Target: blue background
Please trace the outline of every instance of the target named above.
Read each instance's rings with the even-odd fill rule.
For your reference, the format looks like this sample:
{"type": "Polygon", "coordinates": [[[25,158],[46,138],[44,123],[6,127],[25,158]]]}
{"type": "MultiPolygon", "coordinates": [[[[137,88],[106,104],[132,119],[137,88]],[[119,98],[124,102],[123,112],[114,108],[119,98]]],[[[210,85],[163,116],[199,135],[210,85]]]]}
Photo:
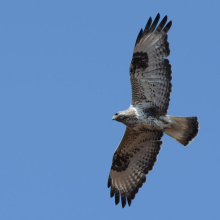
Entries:
{"type": "Polygon", "coordinates": [[[220,48],[219,1],[145,1],[96,1],[58,1],[40,0],[36,1],[24,0],[17,1],[7,0],[0,3],[0,128],[0,219],[44,220],[53,219],[134,219],[138,218],[155,220],[160,219],[178,220],[193,219],[220,219],[220,178],[219,174],[220,158],[219,124],[220,120],[220,68],[220,48]],[[123,135],[125,128],[123,124],[112,122],[111,117],[118,111],[128,109],[131,99],[131,93],[128,71],[136,38],[141,28],[144,28],[149,17],[155,18],[158,12],[174,22],[168,37],[170,44],[171,54],[169,58],[173,69],[173,89],[168,115],[185,116],[199,116],[200,128],[198,137],[186,148],[166,135],[162,139],[164,143],[153,170],[147,177],[147,181],[139,191],[131,206],[122,210],[121,205],[115,206],[114,199],[110,199],[110,194],[107,183],[113,154],[123,135]]]}

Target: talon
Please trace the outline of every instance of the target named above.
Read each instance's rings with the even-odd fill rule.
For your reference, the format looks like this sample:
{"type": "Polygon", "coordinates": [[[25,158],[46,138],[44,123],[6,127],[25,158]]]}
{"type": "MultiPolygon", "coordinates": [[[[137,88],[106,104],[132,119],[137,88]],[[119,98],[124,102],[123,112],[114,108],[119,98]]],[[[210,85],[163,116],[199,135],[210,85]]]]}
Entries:
{"type": "Polygon", "coordinates": [[[171,129],[172,127],[172,123],[168,122],[167,124],[168,124],[171,129]]]}

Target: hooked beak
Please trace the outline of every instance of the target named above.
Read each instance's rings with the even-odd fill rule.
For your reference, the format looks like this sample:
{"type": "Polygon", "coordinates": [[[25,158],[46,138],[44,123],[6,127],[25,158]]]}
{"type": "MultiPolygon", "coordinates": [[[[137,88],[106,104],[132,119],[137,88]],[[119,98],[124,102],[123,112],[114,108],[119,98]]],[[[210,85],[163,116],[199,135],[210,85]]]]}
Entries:
{"type": "Polygon", "coordinates": [[[112,118],[112,120],[116,120],[116,119],[118,116],[119,115],[114,115],[112,118]]]}

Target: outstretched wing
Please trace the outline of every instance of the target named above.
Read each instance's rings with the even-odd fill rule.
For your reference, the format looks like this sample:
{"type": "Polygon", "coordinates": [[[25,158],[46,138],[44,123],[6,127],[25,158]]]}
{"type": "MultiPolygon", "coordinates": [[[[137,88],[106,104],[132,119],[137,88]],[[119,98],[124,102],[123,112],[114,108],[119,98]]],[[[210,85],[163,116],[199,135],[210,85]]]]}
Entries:
{"type": "Polygon", "coordinates": [[[132,90],[132,100],[131,104],[135,106],[139,105],[143,109],[149,110],[147,109],[155,110],[161,115],[167,114],[167,110],[169,105],[170,95],[172,85],[171,84],[171,66],[168,59],[166,59],[170,53],[169,44],[167,40],[168,37],[167,34],[172,24],[172,20],[165,26],[167,19],[166,15],[156,29],[156,27],[160,17],[159,13],[152,24],[151,16],[149,19],[144,30],[145,31],[141,30],[137,38],[130,67],[130,78],[132,90]]]}
{"type": "Polygon", "coordinates": [[[126,206],[126,197],[130,207],[131,203],[139,189],[146,180],[146,175],[153,167],[160,149],[160,145],[163,143],[160,140],[163,134],[163,131],[148,131],[138,132],[132,129],[133,128],[126,127],[126,130],[121,142],[116,150],[114,154],[111,168],[108,181],[108,187],[111,187],[110,194],[112,198],[115,194],[115,204],[118,204],[121,196],[122,207],[126,206]]]}

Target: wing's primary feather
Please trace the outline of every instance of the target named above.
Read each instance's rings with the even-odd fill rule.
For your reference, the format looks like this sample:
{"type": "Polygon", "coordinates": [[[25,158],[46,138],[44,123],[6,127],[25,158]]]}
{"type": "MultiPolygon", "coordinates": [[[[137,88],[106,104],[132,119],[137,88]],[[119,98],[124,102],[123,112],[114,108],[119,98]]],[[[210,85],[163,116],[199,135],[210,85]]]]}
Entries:
{"type": "Polygon", "coordinates": [[[158,13],[154,21],[149,30],[150,33],[152,33],[155,29],[160,18],[160,14],[158,13]]]}
{"type": "Polygon", "coordinates": [[[167,20],[167,16],[165,16],[156,29],[160,17],[159,13],[151,26],[152,20],[153,19],[149,19],[144,30],[145,31],[141,30],[137,38],[130,67],[130,78],[132,90],[132,100],[131,104],[134,106],[138,106],[143,109],[158,108],[160,115],[166,115],[169,104],[172,84],[171,86],[171,66],[168,59],[166,59],[170,53],[169,44],[167,40],[167,34],[173,22],[169,21],[165,27],[167,20]]]}
{"type": "Polygon", "coordinates": [[[118,205],[120,196],[121,195],[122,208],[126,205],[126,197],[128,202],[129,206],[134,198],[139,189],[146,180],[146,174],[152,169],[155,162],[160,149],[160,145],[163,143],[160,140],[163,134],[163,131],[136,131],[131,128],[126,127],[126,130],[121,142],[115,152],[113,158],[111,170],[109,176],[108,183],[108,187],[111,187],[110,194],[112,198],[115,194],[115,204],[118,205]]]}

